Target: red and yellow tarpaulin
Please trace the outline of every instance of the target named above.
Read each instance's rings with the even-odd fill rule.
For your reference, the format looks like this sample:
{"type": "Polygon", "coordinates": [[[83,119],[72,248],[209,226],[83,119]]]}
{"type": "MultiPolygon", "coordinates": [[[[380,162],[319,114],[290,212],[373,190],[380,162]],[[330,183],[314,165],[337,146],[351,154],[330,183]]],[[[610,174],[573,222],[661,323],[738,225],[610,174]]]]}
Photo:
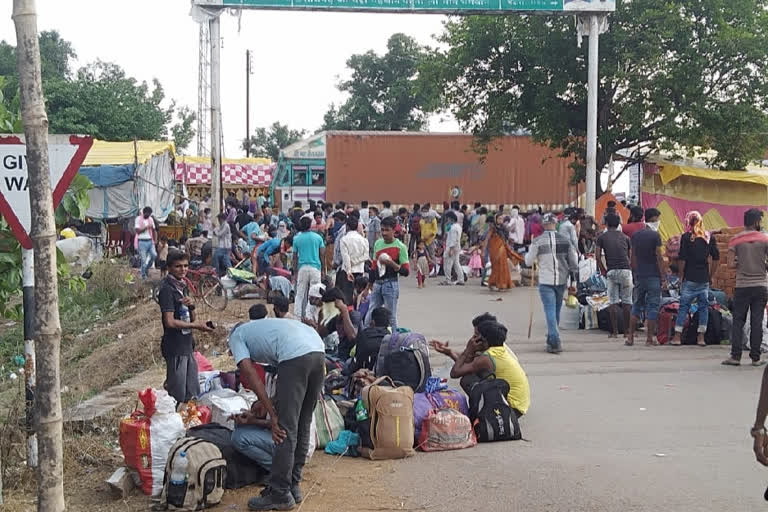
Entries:
{"type": "Polygon", "coordinates": [[[683,232],[683,220],[688,211],[697,210],[702,214],[704,227],[711,231],[743,225],[743,214],[747,209],[756,208],[765,211],[768,207],[768,172],[759,170],[751,171],[719,171],[661,161],[655,164],[656,170],[649,172],[651,166],[647,166],[644,174],[642,190],[642,203],[644,208],[658,208],[661,212],[660,234],[664,240],[683,232]]]}

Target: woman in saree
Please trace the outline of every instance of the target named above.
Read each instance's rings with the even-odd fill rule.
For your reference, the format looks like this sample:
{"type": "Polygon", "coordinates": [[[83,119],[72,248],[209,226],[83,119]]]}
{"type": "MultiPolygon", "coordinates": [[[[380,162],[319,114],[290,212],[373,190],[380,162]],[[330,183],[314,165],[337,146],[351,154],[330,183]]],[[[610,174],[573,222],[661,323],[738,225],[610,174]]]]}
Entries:
{"type": "Polygon", "coordinates": [[[489,289],[493,291],[499,290],[504,291],[514,287],[511,277],[509,268],[508,259],[516,263],[520,263],[524,261],[522,257],[511,249],[509,245],[509,234],[507,229],[504,224],[504,216],[500,214],[494,217],[489,216],[487,222],[489,228],[488,233],[485,239],[485,246],[491,265],[491,275],[488,282],[489,289]]]}

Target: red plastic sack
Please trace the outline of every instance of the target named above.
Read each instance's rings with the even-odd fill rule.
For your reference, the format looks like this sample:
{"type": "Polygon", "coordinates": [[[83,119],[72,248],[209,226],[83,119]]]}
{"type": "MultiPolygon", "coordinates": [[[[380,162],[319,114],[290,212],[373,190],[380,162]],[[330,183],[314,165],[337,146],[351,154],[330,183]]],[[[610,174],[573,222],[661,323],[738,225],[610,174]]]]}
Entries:
{"type": "MultiPolygon", "coordinates": [[[[251,361],[252,366],[256,371],[262,383],[265,384],[266,382],[266,372],[264,366],[261,364],[251,361]]],[[[253,391],[248,385],[245,380],[241,372],[239,375],[239,381],[241,386],[246,389],[253,391]]]]}
{"type": "Polygon", "coordinates": [[[143,415],[149,418],[155,413],[156,409],[156,401],[157,397],[154,389],[150,388],[146,388],[145,390],[138,392],[138,396],[143,406],[143,415]]]}
{"type": "Polygon", "coordinates": [[[198,372],[205,372],[214,370],[213,365],[199,352],[195,351],[193,355],[194,355],[198,368],[198,372]]]}
{"type": "Polygon", "coordinates": [[[122,420],[120,424],[119,435],[119,442],[127,466],[138,472],[142,483],[142,491],[150,496],[152,492],[152,464],[150,434],[150,419],[140,411],[135,411],[130,417],[122,420]]]}
{"type": "Polygon", "coordinates": [[[197,407],[198,413],[200,420],[203,425],[211,423],[211,409],[207,406],[201,405],[197,407]]]}
{"type": "Polygon", "coordinates": [[[472,447],[477,444],[476,436],[470,420],[467,416],[454,409],[444,408],[431,411],[423,422],[418,444],[418,448],[426,452],[454,450],[472,447]]]}

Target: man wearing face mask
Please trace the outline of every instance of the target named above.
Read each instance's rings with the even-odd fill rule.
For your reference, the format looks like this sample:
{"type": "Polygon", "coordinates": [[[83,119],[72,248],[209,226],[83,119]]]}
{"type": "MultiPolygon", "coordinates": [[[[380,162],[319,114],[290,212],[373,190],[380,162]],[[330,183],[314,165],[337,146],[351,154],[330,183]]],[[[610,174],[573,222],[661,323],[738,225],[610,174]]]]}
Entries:
{"type": "Polygon", "coordinates": [[[650,208],[645,211],[645,228],[635,232],[631,240],[631,261],[636,280],[635,300],[632,309],[632,316],[626,345],[633,345],[635,327],[644,315],[646,320],[646,346],[659,345],[654,336],[661,302],[662,286],[666,272],[664,266],[662,243],[661,238],[658,232],[660,212],[654,208],[650,208]]]}

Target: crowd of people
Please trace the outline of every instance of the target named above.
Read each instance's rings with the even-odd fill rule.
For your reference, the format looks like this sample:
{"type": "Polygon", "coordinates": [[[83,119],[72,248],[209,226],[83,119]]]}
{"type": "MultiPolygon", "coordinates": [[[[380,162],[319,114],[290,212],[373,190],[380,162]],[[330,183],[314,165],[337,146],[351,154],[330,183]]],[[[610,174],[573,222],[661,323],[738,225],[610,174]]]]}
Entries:
{"type": "MultiPolygon", "coordinates": [[[[166,389],[181,403],[200,394],[191,331],[211,331],[212,324],[199,321],[183,280],[190,265],[211,263],[222,276],[233,266],[248,266],[256,275],[289,279],[295,292],[294,309],[290,312],[290,292],[273,295],[273,319],[265,305],[256,303],[249,311],[249,318],[230,332],[229,345],[243,379],[260,399],[251,410],[235,416],[234,446],[271,473],[267,489],[248,503],[253,510],[286,509],[303,500],[299,485],[309,443],[309,429],[318,394],[322,392],[328,353],[338,360],[347,378],[361,370],[376,371],[383,339],[397,331],[400,279],[409,278],[413,264],[419,289],[425,287],[430,277],[444,276],[440,284],[462,286],[474,272],[493,291],[513,288],[510,267],[521,265],[533,269],[547,323],[547,353],[562,353],[559,321],[566,294],[576,295],[580,263],[591,259],[607,283],[612,337],[618,337],[620,322],[626,327],[626,345],[633,345],[636,327],[644,321],[647,345],[658,345],[654,336],[663,292],[674,275],[680,276],[678,319],[672,344],[678,344],[692,303],[707,304],[712,264],[721,257],[712,236],[703,228],[701,215],[693,211],[687,215],[675,267],[668,264],[662,249],[658,210],[633,207],[625,225],[611,202],[599,223],[576,208],[557,213],[527,212],[501,206],[491,213],[486,207],[446,204],[440,214],[427,204],[394,210],[386,200],[380,209],[363,201],[359,208],[342,202],[313,204],[306,210],[299,202],[287,213],[275,216],[267,203],[254,213],[229,202],[226,210],[205,231],[196,226],[191,237],[176,248],[160,245],[155,252],[156,228],[148,208],[136,220],[136,246],[149,259],[163,252],[168,273],[158,294],[164,329],[162,352],[167,364],[166,389]],[[270,397],[252,362],[274,366],[281,377],[274,397],[270,397]]],[[[445,342],[433,340],[428,345],[453,361],[450,373],[467,393],[479,381],[493,375],[509,384],[508,403],[518,418],[527,413],[531,400],[527,376],[514,352],[506,344],[507,328],[487,312],[472,320],[473,334],[462,352],[452,350],[445,342]]],[[[763,315],[768,298],[768,236],[761,231],[762,212],[750,210],[745,213],[745,231],[731,242],[732,262],[738,273],[734,305],[734,334],[731,357],[722,364],[740,365],[742,330],[750,309],[753,323],[750,356],[755,366],[764,364],[760,355],[763,315]]],[[[703,344],[707,308],[700,308],[697,342],[703,344]]]]}

